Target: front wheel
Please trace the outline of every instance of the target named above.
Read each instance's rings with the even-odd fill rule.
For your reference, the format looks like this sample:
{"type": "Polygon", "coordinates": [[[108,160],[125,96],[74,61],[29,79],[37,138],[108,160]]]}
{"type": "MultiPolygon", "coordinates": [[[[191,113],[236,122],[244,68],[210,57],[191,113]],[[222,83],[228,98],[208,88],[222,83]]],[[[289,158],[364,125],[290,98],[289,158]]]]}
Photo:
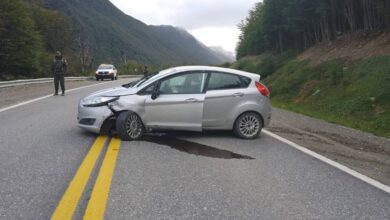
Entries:
{"type": "Polygon", "coordinates": [[[251,112],[246,112],[239,116],[235,122],[233,129],[234,133],[239,137],[245,139],[253,139],[258,137],[261,131],[262,127],[262,120],[258,114],[251,112]]]}
{"type": "Polygon", "coordinates": [[[126,141],[135,140],[141,139],[143,135],[144,131],[144,126],[141,119],[140,118],[136,113],[128,111],[124,112],[121,112],[116,121],[116,130],[118,134],[121,139],[126,141]]]}

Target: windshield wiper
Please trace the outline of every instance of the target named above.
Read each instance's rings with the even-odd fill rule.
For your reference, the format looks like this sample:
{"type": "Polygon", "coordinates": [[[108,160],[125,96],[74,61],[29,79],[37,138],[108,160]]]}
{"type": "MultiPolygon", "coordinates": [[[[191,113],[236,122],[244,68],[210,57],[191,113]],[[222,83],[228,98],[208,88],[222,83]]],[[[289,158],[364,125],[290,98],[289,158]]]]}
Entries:
{"type": "Polygon", "coordinates": [[[129,83],[128,83],[121,86],[125,88],[130,88],[137,84],[140,80],[135,80],[137,81],[133,81],[129,83]]]}

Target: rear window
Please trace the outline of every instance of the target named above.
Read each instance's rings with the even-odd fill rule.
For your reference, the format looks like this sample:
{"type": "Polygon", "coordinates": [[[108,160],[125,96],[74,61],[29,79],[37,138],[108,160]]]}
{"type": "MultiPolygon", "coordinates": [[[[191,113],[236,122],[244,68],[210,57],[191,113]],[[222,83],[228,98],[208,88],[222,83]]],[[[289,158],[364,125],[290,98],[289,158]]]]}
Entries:
{"type": "Polygon", "coordinates": [[[251,81],[251,79],[247,77],[240,76],[232,74],[225,73],[221,73],[213,72],[210,77],[208,85],[208,90],[214,90],[231,89],[235,89],[244,88],[248,87],[251,81]]]}

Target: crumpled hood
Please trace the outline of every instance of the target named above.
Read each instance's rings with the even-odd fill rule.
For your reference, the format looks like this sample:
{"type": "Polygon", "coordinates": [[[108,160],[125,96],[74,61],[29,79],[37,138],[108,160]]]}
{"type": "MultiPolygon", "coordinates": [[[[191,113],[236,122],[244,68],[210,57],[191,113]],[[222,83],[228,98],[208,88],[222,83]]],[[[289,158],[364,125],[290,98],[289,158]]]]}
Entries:
{"type": "Polygon", "coordinates": [[[84,99],[88,98],[99,97],[112,97],[121,96],[132,95],[136,93],[138,91],[134,88],[128,88],[120,87],[116,87],[114,88],[106,89],[95,92],[85,97],[84,99]]]}

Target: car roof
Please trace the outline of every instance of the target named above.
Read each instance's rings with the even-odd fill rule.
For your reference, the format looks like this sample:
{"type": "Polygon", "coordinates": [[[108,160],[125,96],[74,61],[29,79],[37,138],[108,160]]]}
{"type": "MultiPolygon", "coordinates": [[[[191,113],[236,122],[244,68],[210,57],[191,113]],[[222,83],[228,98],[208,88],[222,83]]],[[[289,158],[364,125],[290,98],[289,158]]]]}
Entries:
{"type": "Polygon", "coordinates": [[[100,64],[99,67],[102,66],[115,66],[112,64],[100,64]]]}
{"type": "Polygon", "coordinates": [[[179,67],[175,67],[167,69],[161,71],[157,74],[153,76],[149,79],[148,78],[147,83],[143,83],[141,84],[143,85],[138,88],[142,89],[146,87],[157,80],[161,79],[167,76],[177,73],[189,71],[212,71],[229,73],[236,74],[248,77],[252,79],[253,80],[260,80],[260,75],[258,74],[243,71],[227,68],[218,67],[212,66],[177,66],[179,67]]]}
{"type": "Polygon", "coordinates": [[[227,68],[211,66],[177,66],[179,67],[174,67],[169,69],[163,70],[160,75],[159,73],[160,76],[164,76],[179,72],[190,71],[210,71],[223,72],[241,75],[246,76],[251,78],[255,78],[259,77],[259,74],[238,70],[227,68]]]}

